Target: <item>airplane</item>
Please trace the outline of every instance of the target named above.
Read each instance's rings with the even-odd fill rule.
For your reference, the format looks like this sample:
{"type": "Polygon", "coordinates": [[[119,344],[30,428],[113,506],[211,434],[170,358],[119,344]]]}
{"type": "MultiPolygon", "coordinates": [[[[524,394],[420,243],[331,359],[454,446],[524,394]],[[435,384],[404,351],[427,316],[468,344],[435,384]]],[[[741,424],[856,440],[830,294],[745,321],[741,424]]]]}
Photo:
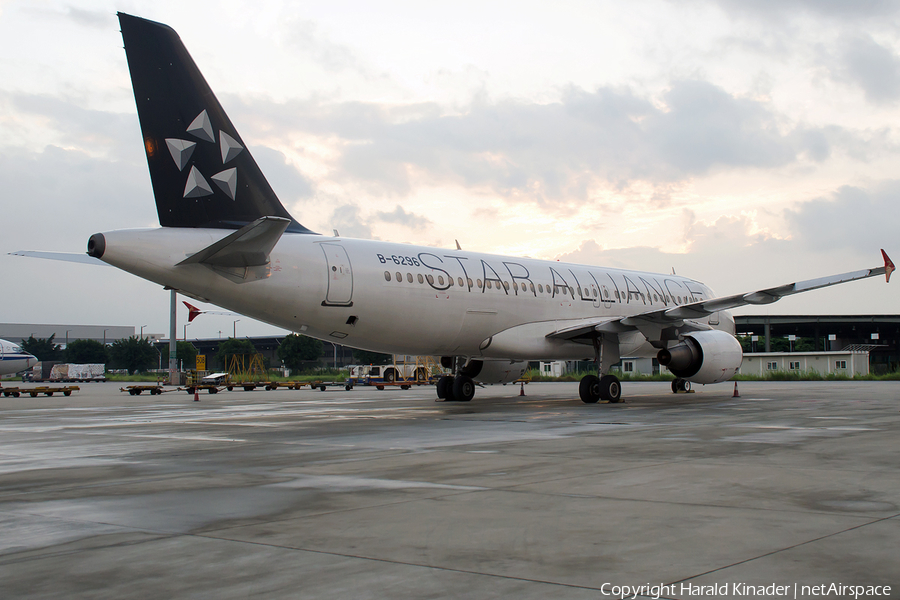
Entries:
{"type": "Polygon", "coordinates": [[[6,340],[0,339],[0,375],[12,374],[29,369],[39,362],[36,357],[26,352],[18,345],[6,340]]]}
{"type": "Polygon", "coordinates": [[[654,356],[676,376],[672,391],[687,390],[692,383],[709,384],[730,380],[742,364],[742,351],[729,310],[746,305],[766,305],[786,296],[879,275],[889,280],[894,265],[882,249],[883,266],[782,285],[718,298],[707,285],[687,277],[482,253],[340,237],[324,237],[301,225],[282,205],[175,31],[163,24],[118,12],[159,219],[160,228],[109,231],[89,236],[87,255],[187,296],[312,337],[376,352],[441,356],[441,364],[451,372],[436,383],[437,397],[447,401],[470,401],[477,383],[507,383],[522,376],[530,360],[593,359],[598,371],[581,379],[578,394],[584,403],[620,402],[623,388],[611,369],[624,356],[654,356]]]}

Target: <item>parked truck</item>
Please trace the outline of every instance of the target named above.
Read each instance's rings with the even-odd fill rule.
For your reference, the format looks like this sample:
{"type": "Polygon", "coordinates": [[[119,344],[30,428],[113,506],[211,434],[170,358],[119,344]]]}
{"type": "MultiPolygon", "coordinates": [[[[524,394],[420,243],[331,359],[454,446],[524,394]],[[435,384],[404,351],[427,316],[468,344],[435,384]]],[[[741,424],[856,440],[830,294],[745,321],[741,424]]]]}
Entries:
{"type": "Polygon", "coordinates": [[[32,367],[30,380],[38,382],[46,381],[59,382],[106,382],[106,371],[105,364],[89,364],[61,363],[53,361],[43,361],[32,367]]]}
{"type": "Polygon", "coordinates": [[[394,355],[392,364],[383,365],[350,365],[347,383],[349,386],[362,385],[372,385],[380,388],[386,385],[393,386],[397,385],[406,388],[412,385],[423,385],[431,383],[443,373],[439,363],[433,357],[402,355],[394,355]]]}

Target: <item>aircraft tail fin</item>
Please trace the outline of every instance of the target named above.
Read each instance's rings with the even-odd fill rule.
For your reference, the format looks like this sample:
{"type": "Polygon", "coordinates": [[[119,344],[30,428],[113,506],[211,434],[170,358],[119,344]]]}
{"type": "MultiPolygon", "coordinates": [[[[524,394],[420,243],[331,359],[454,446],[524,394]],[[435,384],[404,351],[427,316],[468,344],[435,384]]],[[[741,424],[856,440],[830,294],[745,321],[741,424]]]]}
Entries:
{"type": "Polygon", "coordinates": [[[123,37],[160,223],[163,227],[201,227],[238,229],[262,217],[278,217],[290,220],[287,232],[313,233],[291,217],[277,197],[175,31],[168,26],[119,12],[118,16],[123,37]]]}

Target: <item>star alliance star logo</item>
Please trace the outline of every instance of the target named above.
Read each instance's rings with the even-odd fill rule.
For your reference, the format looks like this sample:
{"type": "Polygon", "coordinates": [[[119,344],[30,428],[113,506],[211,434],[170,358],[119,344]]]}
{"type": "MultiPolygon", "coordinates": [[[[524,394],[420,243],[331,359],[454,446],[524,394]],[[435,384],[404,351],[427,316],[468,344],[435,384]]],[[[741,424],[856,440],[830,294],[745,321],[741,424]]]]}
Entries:
{"type": "MultiPolygon", "coordinates": [[[[186,167],[197,146],[197,142],[176,138],[166,138],[166,143],[173,160],[180,172],[186,167]]],[[[188,174],[183,196],[185,198],[197,198],[213,195],[214,191],[207,180],[193,164],[188,174]]],[[[205,108],[189,125],[186,132],[201,141],[215,144],[215,134],[205,108]]],[[[233,167],[221,171],[209,177],[213,183],[231,199],[235,200],[237,185],[237,169],[233,167]]],[[[219,130],[219,144],[223,166],[236,157],[243,149],[237,141],[225,132],[219,130]]]]}

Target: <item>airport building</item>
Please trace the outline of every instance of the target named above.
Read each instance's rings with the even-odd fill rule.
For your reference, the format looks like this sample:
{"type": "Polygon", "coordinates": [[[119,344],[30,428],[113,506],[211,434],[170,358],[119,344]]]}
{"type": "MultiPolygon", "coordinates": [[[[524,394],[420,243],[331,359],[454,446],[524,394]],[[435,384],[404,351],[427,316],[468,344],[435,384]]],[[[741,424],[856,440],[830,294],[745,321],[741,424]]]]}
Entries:
{"type": "MultiPolygon", "coordinates": [[[[111,343],[119,339],[124,339],[137,335],[136,328],[132,326],[53,324],[28,324],[0,323],[0,338],[20,344],[32,336],[36,339],[47,339],[54,335],[54,342],[65,348],[67,341],[73,341],[79,339],[88,339],[98,341],[102,343],[111,343]]],[[[144,333],[146,337],[152,341],[158,338],[159,334],[144,333]]]]}

